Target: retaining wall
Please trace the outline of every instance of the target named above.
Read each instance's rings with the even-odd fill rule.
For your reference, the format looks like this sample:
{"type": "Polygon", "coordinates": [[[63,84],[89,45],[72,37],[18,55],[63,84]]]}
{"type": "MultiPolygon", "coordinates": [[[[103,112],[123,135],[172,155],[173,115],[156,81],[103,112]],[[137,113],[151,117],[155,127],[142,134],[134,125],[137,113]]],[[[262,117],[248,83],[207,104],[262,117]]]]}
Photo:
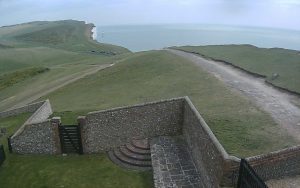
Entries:
{"type": "Polygon", "coordinates": [[[179,98],[158,102],[145,104],[102,111],[88,113],[85,119],[81,119],[82,140],[84,153],[96,153],[110,150],[116,147],[123,145],[133,139],[140,139],[166,135],[176,135],[181,133],[183,117],[182,109],[184,101],[184,98],[179,98]]]}
{"type": "Polygon", "coordinates": [[[45,120],[45,121],[37,123],[31,124],[27,124],[22,132],[21,132],[17,135],[11,138],[11,142],[12,150],[14,153],[25,154],[56,154],[60,153],[59,144],[60,144],[59,139],[58,131],[57,128],[58,128],[57,124],[53,123],[49,120],[45,120]]]}
{"type": "MultiPolygon", "coordinates": [[[[49,100],[37,103],[37,104],[41,104],[39,107],[27,121],[12,135],[10,139],[12,150],[13,152],[21,154],[55,154],[60,152],[59,145],[58,124],[47,119],[52,113],[52,109],[49,100]]],[[[21,107],[24,109],[27,107],[21,107]]],[[[22,109],[18,112],[23,111],[22,109]]],[[[27,108],[28,110],[32,108],[27,108]]]]}

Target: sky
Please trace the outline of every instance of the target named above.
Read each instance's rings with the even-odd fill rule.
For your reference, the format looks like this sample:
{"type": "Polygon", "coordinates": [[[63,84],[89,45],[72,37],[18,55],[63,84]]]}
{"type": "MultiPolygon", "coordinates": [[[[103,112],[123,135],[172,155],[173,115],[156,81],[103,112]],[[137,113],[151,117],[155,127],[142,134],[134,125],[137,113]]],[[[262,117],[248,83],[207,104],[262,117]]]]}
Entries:
{"type": "Polygon", "coordinates": [[[98,25],[124,25],[157,24],[173,23],[212,24],[267,27],[300,30],[300,0],[0,0],[0,26],[17,24],[32,21],[51,20],[61,20],[70,19],[81,20],[98,25]]]}

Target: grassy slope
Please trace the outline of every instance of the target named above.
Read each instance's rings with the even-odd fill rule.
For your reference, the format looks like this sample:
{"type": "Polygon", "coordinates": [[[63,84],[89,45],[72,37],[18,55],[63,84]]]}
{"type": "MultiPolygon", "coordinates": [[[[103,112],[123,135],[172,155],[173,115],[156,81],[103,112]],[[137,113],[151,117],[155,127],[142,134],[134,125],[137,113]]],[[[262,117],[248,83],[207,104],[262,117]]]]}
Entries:
{"type": "Polygon", "coordinates": [[[22,100],[23,96],[19,96],[30,91],[35,92],[36,88],[39,89],[41,85],[50,81],[59,80],[63,76],[67,76],[91,68],[91,64],[98,64],[111,63],[123,55],[111,56],[113,54],[106,54],[96,53],[98,54],[86,53],[92,50],[97,51],[114,52],[118,54],[128,53],[127,49],[117,46],[102,44],[96,42],[90,39],[90,34],[91,24],[88,25],[78,21],[58,21],[56,22],[35,22],[0,28],[0,43],[15,47],[11,48],[0,49],[0,76],[4,74],[14,74],[15,71],[22,71],[26,69],[38,67],[46,67],[50,69],[49,73],[33,78],[25,77],[16,84],[0,92],[0,110],[3,110],[13,105],[14,101],[22,100]],[[51,40],[60,42],[52,44],[51,40]]]}
{"type": "Polygon", "coordinates": [[[41,64],[50,66],[51,65],[61,64],[84,59],[95,56],[101,57],[102,56],[110,56],[114,54],[119,54],[128,53],[129,51],[125,48],[108,44],[101,44],[91,39],[91,30],[93,25],[78,21],[66,20],[67,21],[45,22],[34,22],[12,26],[4,27],[0,27],[0,74],[8,71],[12,71],[26,67],[37,65],[41,66],[41,64]],[[12,46],[16,48],[3,48],[7,46],[12,46]],[[89,51],[100,52],[93,54],[89,51]]]}
{"type": "MultiPolygon", "coordinates": [[[[97,55],[89,53],[84,53],[91,50],[98,51],[113,52],[117,54],[128,52],[125,48],[103,44],[90,40],[90,31],[91,25],[84,25],[83,22],[68,21],[64,22],[36,22],[8,27],[0,28],[0,39],[1,43],[0,56],[0,75],[20,75],[16,73],[42,66],[50,68],[50,71],[33,77],[28,78],[24,75],[28,79],[15,83],[11,86],[1,90],[0,95],[0,110],[3,110],[11,106],[12,102],[17,102],[28,96],[43,89],[46,84],[54,83],[64,76],[71,76],[91,68],[91,66],[115,62],[121,58],[126,57],[127,54],[110,57],[110,53],[98,53],[97,55]],[[71,33],[72,37],[66,36],[67,32],[71,33]],[[49,35],[56,36],[49,40],[49,35]],[[69,29],[75,27],[74,32],[69,29]],[[15,48],[7,48],[7,46],[12,46],[15,48]]],[[[34,156],[28,155],[24,156],[13,154],[7,154],[7,159],[0,171],[0,186],[9,188],[20,187],[125,187],[152,187],[152,174],[148,172],[143,173],[124,170],[112,163],[105,154],[95,155],[73,156],[64,157],[60,156],[34,156]]],[[[16,117],[0,119],[0,127],[9,127],[10,134],[27,119],[28,115],[26,114],[16,117]]],[[[5,145],[7,150],[6,137],[0,141],[5,145]]],[[[8,81],[15,80],[15,76],[8,81]]]]}
{"type": "MultiPolygon", "coordinates": [[[[143,173],[125,170],[115,165],[109,160],[105,154],[95,155],[86,155],[80,156],[72,155],[67,157],[59,156],[48,156],[22,155],[12,154],[8,153],[7,142],[6,138],[3,137],[0,141],[0,143],[4,145],[7,156],[7,159],[0,169],[0,183],[1,187],[9,188],[28,187],[34,188],[47,187],[63,187],[67,188],[72,187],[81,188],[90,187],[90,188],[99,187],[116,188],[121,187],[128,188],[153,187],[152,182],[151,173],[143,172],[143,173]]],[[[5,127],[8,129],[8,135],[12,134],[30,115],[26,113],[21,115],[8,118],[4,118],[0,119],[0,128],[5,127]]]]}
{"type": "Polygon", "coordinates": [[[266,114],[257,108],[249,101],[232,92],[224,85],[215,78],[186,60],[163,51],[154,51],[136,54],[111,68],[85,78],[67,86],[45,97],[49,98],[56,112],[62,112],[65,117],[65,121],[75,120],[78,114],[85,114],[87,111],[105,109],[107,108],[175,97],[188,95],[190,97],[207,122],[221,142],[230,153],[240,156],[247,156],[255,154],[264,153],[294,144],[293,142],[273,121],[270,116],[266,114]],[[72,112],[64,112],[65,111],[74,111],[72,112]]]}
{"type": "Polygon", "coordinates": [[[198,53],[203,55],[209,57],[226,61],[234,64],[252,72],[267,76],[267,79],[274,84],[278,86],[286,88],[300,93],[300,86],[299,82],[300,78],[300,52],[298,51],[284,49],[272,48],[273,49],[258,48],[254,46],[248,45],[212,45],[210,46],[189,46],[179,47],[179,49],[183,49],[189,51],[198,53]],[[271,79],[273,73],[278,73],[279,77],[273,80],[271,79]]]}

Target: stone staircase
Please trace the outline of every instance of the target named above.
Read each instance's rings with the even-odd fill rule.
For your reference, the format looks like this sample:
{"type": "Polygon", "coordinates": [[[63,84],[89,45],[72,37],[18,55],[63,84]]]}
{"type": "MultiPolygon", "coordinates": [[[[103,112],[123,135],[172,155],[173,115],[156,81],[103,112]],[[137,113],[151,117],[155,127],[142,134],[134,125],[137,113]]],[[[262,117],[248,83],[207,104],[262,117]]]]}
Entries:
{"type": "Polygon", "coordinates": [[[151,155],[150,147],[148,139],[145,139],[141,140],[132,140],[131,142],[117,148],[107,153],[112,161],[122,167],[135,170],[143,170],[141,171],[148,170],[152,170],[151,155]]]}

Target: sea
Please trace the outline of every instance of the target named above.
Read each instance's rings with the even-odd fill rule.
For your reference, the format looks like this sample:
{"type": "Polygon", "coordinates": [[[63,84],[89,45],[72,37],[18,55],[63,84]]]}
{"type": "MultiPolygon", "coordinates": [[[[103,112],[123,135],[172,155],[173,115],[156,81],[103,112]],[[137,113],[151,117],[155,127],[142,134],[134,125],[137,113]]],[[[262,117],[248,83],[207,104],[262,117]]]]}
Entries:
{"type": "Polygon", "coordinates": [[[103,43],[107,43],[122,46],[127,48],[134,52],[159,49],[172,46],[195,45],[211,45],[234,44],[250,44],[258,47],[273,48],[277,47],[280,48],[292,49],[300,51],[300,31],[283,29],[237,26],[216,25],[202,24],[163,24],[159,25],[129,25],[103,26],[97,25],[95,35],[96,40],[103,43]]]}

